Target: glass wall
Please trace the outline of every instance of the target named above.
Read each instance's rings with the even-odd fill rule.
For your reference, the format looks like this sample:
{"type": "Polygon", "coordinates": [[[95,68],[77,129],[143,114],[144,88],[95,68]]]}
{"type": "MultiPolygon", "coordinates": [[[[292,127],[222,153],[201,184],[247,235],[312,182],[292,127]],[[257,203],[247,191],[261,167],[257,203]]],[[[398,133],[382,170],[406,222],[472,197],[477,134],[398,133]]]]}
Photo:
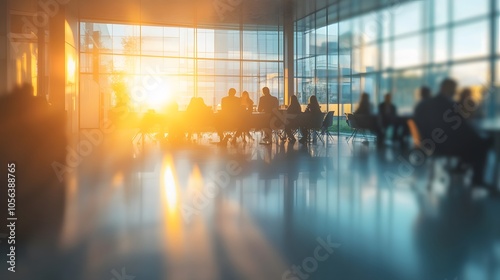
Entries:
{"type": "Polygon", "coordinates": [[[419,99],[417,88],[426,84],[436,93],[440,81],[447,76],[457,79],[460,87],[471,87],[476,100],[480,102],[487,98],[493,98],[486,90],[498,81],[496,67],[500,44],[496,42],[499,22],[497,11],[492,12],[493,7],[499,8],[500,0],[459,1],[441,0],[427,0],[425,1],[380,1],[367,12],[360,12],[356,1],[341,1],[297,21],[295,41],[296,51],[296,91],[302,104],[306,104],[308,95],[316,94],[322,103],[323,110],[334,110],[339,113],[350,112],[358,101],[360,93],[366,92],[370,95],[373,105],[380,103],[385,93],[392,92],[394,103],[398,106],[400,113],[410,113],[419,99]]]}
{"type": "Polygon", "coordinates": [[[81,24],[80,53],[81,92],[100,91],[100,97],[94,101],[102,108],[110,108],[121,102],[127,102],[132,111],[141,112],[152,109],[162,111],[170,102],[177,102],[180,110],[185,109],[192,96],[202,97],[207,105],[217,108],[222,97],[226,96],[229,88],[236,88],[238,92],[248,91],[256,104],[262,87],[268,86],[273,94],[283,100],[283,83],[282,32],[279,27],[247,26],[238,26],[234,29],[213,29],[135,25],[106,24],[85,22],[81,24]]]}

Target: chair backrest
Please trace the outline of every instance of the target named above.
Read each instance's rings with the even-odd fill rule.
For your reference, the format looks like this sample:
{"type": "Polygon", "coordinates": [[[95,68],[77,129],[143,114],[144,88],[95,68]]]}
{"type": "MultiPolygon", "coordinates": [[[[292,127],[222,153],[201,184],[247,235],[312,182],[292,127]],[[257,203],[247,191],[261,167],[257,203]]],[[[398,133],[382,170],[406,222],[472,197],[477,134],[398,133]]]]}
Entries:
{"type": "Polygon", "coordinates": [[[346,121],[349,126],[354,129],[360,128],[359,127],[356,117],[351,113],[345,113],[346,117],[346,121]]]}
{"type": "Polygon", "coordinates": [[[417,126],[414,120],[410,118],[407,122],[413,141],[416,147],[419,147],[421,144],[421,136],[417,126]]]}
{"type": "Polygon", "coordinates": [[[324,120],[323,121],[322,127],[324,128],[328,128],[332,126],[333,125],[334,111],[329,111],[325,116],[324,120]]]}
{"type": "Polygon", "coordinates": [[[303,118],[303,126],[307,129],[312,129],[317,130],[321,129],[323,125],[323,121],[325,117],[325,113],[319,112],[320,113],[315,113],[305,112],[307,113],[302,113],[301,117],[303,118]]]}

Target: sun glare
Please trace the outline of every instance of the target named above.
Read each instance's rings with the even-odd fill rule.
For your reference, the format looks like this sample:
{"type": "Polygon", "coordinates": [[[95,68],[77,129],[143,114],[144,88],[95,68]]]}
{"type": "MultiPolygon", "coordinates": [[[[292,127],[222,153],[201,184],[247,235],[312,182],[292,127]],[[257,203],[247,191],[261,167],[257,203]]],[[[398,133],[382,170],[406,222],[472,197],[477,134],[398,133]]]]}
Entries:
{"type": "Polygon", "coordinates": [[[161,111],[172,101],[173,95],[172,88],[170,84],[166,81],[162,81],[162,83],[157,85],[155,89],[149,92],[145,101],[147,107],[156,111],[161,111]]]}
{"type": "Polygon", "coordinates": [[[171,210],[172,212],[175,208],[176,210],[177,202],[177,191],[175,178],[173,172],[172,164],[171,160],[166,160],[165,162],[163,174],[163,184],[165,199],[165,201],[167,205],[167,209],[171,210]]]}

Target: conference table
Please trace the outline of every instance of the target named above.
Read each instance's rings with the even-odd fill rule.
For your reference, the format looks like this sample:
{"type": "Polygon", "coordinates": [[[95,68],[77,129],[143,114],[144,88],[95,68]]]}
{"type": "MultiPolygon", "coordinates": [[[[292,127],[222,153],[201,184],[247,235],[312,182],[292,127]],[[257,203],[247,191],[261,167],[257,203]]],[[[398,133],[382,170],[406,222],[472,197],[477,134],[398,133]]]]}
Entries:
{"type": "Polygon", "coordinates": [[[246,112],[230,113],[218,112],[214,113],[210,111],[202,114],[198,113],[190,113],[185,111],[181,111],[165,114],[160,114],[152,112],[146,113],[143,117],[140,123],[139,131],[134,138],[152,133],[175,134],[206,132],[233,133],[237,131],[264,130],[268,129],[276,133],[282,133],[286,126],[294,128],[302,127],[313,128],[321,126],[324,117],[324,113],[313,118],[310,113],[291,114],[284,110],[275,110],[271,113],[255,112],[246,112]]]}

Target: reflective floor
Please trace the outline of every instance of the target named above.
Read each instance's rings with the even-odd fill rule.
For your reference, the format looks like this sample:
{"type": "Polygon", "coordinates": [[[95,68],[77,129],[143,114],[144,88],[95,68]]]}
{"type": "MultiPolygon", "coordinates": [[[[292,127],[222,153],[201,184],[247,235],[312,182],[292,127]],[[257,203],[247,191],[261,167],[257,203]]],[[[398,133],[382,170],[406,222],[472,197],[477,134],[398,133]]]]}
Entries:
{"type": "Polygon", "coordinates": [[[450,177],[435,163],[436,177],[429,181],[429,165],[418,166],[405,161],[407,153],[391,146],[377,152],[373,143],[346,143],[345,136],[335,137],[326,145],[320,143],[303,146],[297,143],[267,146],[254,141],[223,147],[210,143],[210,138],[201,138],[200,143],[174,146],[152,142],[128,144],[129,135],[123,132],[98,143],[69,177],[66,209],[62,236],[60,241],[61,253],[58,257],[36,258],[38,267],[32,266],[25,279],[59,279],[145,280],[154,279],[466,279],[500,279],[500,200],[462,189],[465,180],[450,177]]]}

